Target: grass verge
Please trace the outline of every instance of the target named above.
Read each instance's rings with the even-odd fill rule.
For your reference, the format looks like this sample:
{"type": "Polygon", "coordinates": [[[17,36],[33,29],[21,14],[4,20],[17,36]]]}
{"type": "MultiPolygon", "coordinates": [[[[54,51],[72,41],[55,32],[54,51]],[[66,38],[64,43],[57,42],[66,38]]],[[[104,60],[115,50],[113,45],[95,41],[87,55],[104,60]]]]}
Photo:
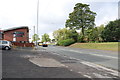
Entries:
{"type": "Polygon", "coordinates": [[[114,51],[118,51],[118,42],[106,42],[102,43],[76,43],[69,46],[69,47],[80,48],[94,49],[105,50],[114,51]]]}

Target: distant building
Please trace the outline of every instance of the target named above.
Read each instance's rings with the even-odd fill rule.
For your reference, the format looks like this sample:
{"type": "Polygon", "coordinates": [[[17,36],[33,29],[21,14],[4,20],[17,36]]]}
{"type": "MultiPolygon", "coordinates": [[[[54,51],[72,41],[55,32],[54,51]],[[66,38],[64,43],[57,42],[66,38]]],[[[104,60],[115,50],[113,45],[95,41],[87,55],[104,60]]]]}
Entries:
{"type": "Polygon", "coordinates": [[[17,27],[4,30],[3,31],[3,35],[2,33],[3,36],[3,40],[7,40],[13,42],[27,43],[29,43],[29,28],[26,26],[20,26],[22,27],[17,27]]]}

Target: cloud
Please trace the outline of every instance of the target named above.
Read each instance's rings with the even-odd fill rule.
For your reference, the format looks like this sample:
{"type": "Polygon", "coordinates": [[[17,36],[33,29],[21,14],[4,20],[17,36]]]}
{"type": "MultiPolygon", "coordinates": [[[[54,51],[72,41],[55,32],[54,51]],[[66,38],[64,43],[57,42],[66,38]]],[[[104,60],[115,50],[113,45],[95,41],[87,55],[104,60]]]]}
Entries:
{"type": "MultiPolygon", "coordinates": [[[[76,3],[85,3],[90,4],[90,6],[91,10],[97,13],[96,20],[96,25],[104,24],[106,22],[110,20],[113,20],[117,18],[118,10],[117,2],[120,0],[39,0],[39,31],[38,29],[40,37],[42,34],[46,33],[50,33],[50,34],[55,30],[65,27],[65,22],[67,18],[68,20],[69,13],[71,13],[72,12],[74,7],[76,3]]],[[[36,26],[37,10],[37,0],[0,0],[0,28],[5,29],[13,27],[22,26],[29,26],[30,30],[30,37],[34,34],[33,31],[33,26],[36,26]]]]}
{"type": "Polygon", "coordinates": [[[110,21],[117,19],[118,19],[118,3],[116,2],[108,2],[110,3],[106,2],[94,2],[96,3],[91,3],[90,8],[91,6],[91,9],[97,13],[96,20],[95,22],[97,26],[98,26],[107,22],[110,21]]]}

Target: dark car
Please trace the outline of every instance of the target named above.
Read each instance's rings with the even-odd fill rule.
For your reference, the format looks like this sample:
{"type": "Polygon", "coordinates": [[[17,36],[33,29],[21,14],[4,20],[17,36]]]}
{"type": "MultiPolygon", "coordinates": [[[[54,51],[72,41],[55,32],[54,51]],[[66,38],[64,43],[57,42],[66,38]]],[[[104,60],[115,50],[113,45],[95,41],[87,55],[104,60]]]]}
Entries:
{"type": "Polygon", "coordinates": [[[48,47],[48,44],[47,43],[43,43],[42,46],[43,47],[48,47]]]}

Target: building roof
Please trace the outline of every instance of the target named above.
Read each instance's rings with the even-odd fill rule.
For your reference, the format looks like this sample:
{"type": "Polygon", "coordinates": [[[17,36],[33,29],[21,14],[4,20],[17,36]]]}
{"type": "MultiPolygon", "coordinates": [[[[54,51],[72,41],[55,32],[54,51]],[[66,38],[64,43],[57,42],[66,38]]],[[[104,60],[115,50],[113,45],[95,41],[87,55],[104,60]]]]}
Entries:
{"type": "Polygon", "coordinates": [[[21,26],[19,27],[15,27],[3,30],[5,31],[3,32],[11,31],[12,30],[23,29],[28,29],[29,32],[29,30],[28,26],[21,26]]]}

